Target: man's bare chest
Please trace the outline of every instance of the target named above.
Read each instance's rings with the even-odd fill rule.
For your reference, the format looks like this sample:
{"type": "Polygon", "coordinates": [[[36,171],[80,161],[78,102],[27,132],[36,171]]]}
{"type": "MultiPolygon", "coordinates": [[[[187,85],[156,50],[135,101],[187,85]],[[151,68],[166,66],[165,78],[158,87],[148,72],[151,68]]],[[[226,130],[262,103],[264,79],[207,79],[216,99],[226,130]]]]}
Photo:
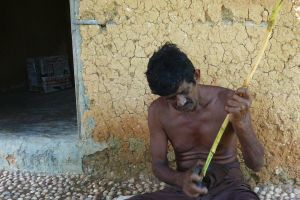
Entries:
{"type": "Polygon", "coordinates": [[[204,112],[194,115],[189,115],[189,113],[183,113],[182,115],[170,116],[169,120],[163,121],[163,126],[166,133],[168,137],[174,148],[178,151],[185,151],[192,148],[200,146],[204,148],[210,148],[224,119],[226,115],[225,111],[221,112],[213,112],[204,112]]]}

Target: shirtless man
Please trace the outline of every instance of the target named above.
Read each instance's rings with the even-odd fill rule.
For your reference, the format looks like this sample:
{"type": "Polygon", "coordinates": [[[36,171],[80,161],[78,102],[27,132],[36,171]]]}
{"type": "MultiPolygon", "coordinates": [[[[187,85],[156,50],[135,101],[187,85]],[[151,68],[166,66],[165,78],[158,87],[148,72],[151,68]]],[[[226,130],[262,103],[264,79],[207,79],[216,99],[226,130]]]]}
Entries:
{"type": "Polygon", "coordinates": [[[188,57],[173,44],[166,43],[150,58],[146,75],[152,93],[161,96],[150,104],[148,115],[148,121],[150,133],[150,144],[152,159],[152,166],[154,175],[169,186],[163,190],[132,197],[131,200],[190,200],[194,199],[239,200],[259,199],[255,193],[251,191],[248,185],[244,183],[237,157],[237,143],[241,143],[241,151],[246,164],[252,170],[259,171],[264,164],[264,150],[253,129],[249,109],[251,105],[249,94],[246,88],[241,88],[236,91],[220,87],[197,84],[200,77],[200,71],[195,69],[188,57]],[[218,131],[227,113],[231,113],[231,119],[218,147],[207,175],[204,179],[205,187],[199,187],[194,183],[203,179],[192,170],[197,166],[203,166],[218,131]],[[167,153],[168,140],[172,145],[175,153],[177,167],[175,171],[168,166],[167,153]]]}

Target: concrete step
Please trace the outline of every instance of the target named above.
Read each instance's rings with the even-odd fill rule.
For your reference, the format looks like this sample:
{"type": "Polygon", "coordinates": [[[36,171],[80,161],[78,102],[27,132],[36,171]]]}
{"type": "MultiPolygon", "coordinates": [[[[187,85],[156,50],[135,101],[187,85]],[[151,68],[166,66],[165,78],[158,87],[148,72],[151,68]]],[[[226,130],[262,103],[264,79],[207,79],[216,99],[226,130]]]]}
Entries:
{"type": "Polygon", "coordinates": [[[90,140],[84,141],[80,140],[78,135],[57,135],[54,137],[27,135],[23,136],[0,134],[0,168],[11,171],[12,170],[19,170],[33,172],[44,172],[50,174],[57,174],[69,172],[70,173],[82,173],[82,156],[91,154],[97,151],[101,151],[108,147],[104,144],[96,143],[90,140]]]}

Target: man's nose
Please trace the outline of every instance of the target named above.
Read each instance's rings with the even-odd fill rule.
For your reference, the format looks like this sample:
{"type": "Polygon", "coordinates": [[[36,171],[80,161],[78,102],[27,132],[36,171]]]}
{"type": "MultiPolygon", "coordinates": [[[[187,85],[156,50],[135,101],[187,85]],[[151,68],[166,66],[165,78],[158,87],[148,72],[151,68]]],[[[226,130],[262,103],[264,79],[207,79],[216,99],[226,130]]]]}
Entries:
{"type": "Polygon", "coordinates": [[[178,95],[176,96],[177,100],[176,98],[177,102],[177,106],[184,106],[186,104],[187,100],[185,96],[183,95],[178,95]]]}

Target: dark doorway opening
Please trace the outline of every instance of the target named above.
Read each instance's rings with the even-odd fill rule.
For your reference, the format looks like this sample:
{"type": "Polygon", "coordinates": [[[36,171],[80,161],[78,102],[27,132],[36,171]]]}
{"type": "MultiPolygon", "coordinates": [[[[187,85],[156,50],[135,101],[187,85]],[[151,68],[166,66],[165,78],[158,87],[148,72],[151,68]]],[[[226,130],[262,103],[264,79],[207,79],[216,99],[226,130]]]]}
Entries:
{"type": "MultiPolygon", "coordinates": [[[[27,134],[41,136],[51,136],[77,134],[76,105],[74,83],[74,75],[70,18],[70,9],[68,0],[35,0],[19,1],[2,1],[2,10],[0,14],[2,21],[0,35],[0,96],[0,135],[14,135],[23,136],[27,134]],[[37,59],[39,63],[43,58],[50,60],[57,56],[62,56],[68,64],[69,74],[68,81],[71,83],[66,87],[56,87],[57,91],[53,92],[45,91],[42,86],[34,91],[30,90],[30,81],[28,73],[28,59],[31,58],[37,59]]],[[[40,81],[42,81],[41,77],[53,76],[53,74],[41,73],[40,81]]]]}

